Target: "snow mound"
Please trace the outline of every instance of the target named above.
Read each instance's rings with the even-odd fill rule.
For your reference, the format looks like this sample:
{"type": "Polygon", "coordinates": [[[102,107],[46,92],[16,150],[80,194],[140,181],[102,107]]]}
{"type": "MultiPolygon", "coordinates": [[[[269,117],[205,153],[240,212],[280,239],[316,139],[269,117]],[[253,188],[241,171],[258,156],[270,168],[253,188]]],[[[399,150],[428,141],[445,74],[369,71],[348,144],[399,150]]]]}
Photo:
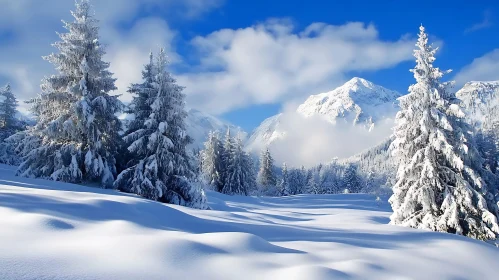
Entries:
{"type": "Polygon", "coordinates": [[[454,235],[422,231],[387,225],[390,209],[385,199],[379,202],[373,196],[358,194],[336,195],[302,195],[276,198],[228,196],[208,191],[211,210],[199,210],[164,204],[117,192],[57,182],[15,177],[13,167],[0,165],[0,279],[308,279],[497,279],[499,249],[485,243],[454,235]]]}

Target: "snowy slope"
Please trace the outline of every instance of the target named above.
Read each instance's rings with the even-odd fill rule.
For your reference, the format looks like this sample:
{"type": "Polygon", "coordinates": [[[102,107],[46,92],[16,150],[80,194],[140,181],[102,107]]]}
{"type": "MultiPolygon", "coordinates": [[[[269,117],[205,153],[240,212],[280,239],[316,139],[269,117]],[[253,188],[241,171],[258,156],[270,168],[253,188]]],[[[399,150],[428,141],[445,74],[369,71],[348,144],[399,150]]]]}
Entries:
{"type": "Polygon", "coordinates": [[[287,132],[286,129],[281,127],[281,121],[282,115],[281,113],[274,116],[268,118],[263,121],[251,134],[246,144],[246,150],[257,153],[263,148],[269,145],[275,141],[281,139],[285,137],[287,132]]]}
{"type": "MultiPolygon", "coordinates": [[[[355,77],[343,85],[331,91],[310,96],[305,102],[298,106],[296,113],[301,116],[308,118],[314,116],[319,116],[333,125],[340,123],[345,124],[356,125],[364,127],[368,130],[375,130],[376,124],[393,120],[398,110],[397,98],[401,96],[398,92],[376,85],[364,79],[355,77]]],[[[258,151],[257,148],[268,146],[274,142],[285,137],[291,133],[301,133],[298,131],[287,131],[280,126],[283,116],[281,113],[265,120],[262,124],[253,131],[247,143],[247,149],[250,151],[258,151]]]]}
{"type": "Polygon", "coordinates": [[[112,191],[55,182],[14,177],[12,167],[0,166],[0,279],[251,279],[442,279],[497,279],[498,270],[499,249],[485,243],[462,237],[387,225],[390,212],[386,202],[376,202],[373,197],[365,195],[305,195],[275,198],[231,197],[209,192],[210,205],[214,210],[202,211],[167,205],[112,191]]]}
{"type": "MultiPolygon", "coordinates": [[[[464,106],[468,112],[470,117],[475,121],[481,122],[485,116],[490,116],[495,114],[493,108],[498,104],[499,100],[499,81],[481,82],[477,82],[469,82],[464,85],[463,88],[456,92],[456,97],[462,100],[464,106]]],[[[499,116],[495,116],[498,120],[499,120],[499,116]]]]}

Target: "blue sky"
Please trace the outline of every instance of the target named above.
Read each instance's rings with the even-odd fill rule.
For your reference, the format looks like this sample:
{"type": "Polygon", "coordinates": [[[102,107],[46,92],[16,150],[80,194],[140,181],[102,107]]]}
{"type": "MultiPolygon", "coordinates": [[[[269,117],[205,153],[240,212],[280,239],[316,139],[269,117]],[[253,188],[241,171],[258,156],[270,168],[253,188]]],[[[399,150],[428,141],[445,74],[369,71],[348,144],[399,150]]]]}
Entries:
{"type": "MultiPolygon", "coordinates": [[[[172,62],[172,70],[186,89],[188,105],[222,117],[250,131],[264,119],[280,111],[283,106],[302,102],[309,95],[333,89],[354,76],[359,76],[386,87],[404,92],[414,79],[408,69],[413,66],[411,52],[420,23],[424,24],[433,41],[441,46],[436,65],[454,71],[449,77],[457,80],[458,85],[471,80],[499,80],[499,26],[497,20],[499,5],[496,1],[377,1],[275,0],[233,1],[213,0],[101,0],[93,2],[102,25],[102,41],[108,45],[107,60],[111,62],[111,69],[116,75],[121,94],[130,82],[137,81],[149,50],[163,45],[169,51],[172,62]]],[[[55,50],[49,45],[58,39],[54,31],[63,32],[60,19],[71,20],[69,10],[73,8],[73,2],[68,0],[46,0],[42,7],[36,0],[0,0],[3,8],[0,12],[0,83],[10,82],[22,100],[36,95],[41,77],[53,73],[53,68],[40,57],[55,50]]]]}

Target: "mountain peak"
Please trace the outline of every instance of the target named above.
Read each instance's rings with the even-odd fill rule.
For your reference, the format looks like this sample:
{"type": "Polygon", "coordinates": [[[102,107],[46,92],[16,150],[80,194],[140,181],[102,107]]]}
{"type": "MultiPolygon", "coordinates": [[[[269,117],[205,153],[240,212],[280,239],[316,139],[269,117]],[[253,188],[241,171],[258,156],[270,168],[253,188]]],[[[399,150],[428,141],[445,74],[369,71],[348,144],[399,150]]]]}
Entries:
{"type": "Polygon", "coordinates": [[[370,129],[374,123],[381,119],[392,118],[397,110],[396,99],[401,96],[398,92],[384,88],[362,78],[354,77],[343,85],[329,92],[319,94],[310,96],[305,102],[298,107],[297,112],[306,117],[314,115],[318,115],[323,117],[330,122],[334,124],[340,119],[348,123],[359,124],[363,123],[370,129]]]}
{"type": "Polygon", "coordinates": [[[372,88],[374,85],[373,83],[362,78],[358,77],[354,77],[351,79],[342,86],[343,87],[352,87],[359,86],[368,88],[372,88]]]}

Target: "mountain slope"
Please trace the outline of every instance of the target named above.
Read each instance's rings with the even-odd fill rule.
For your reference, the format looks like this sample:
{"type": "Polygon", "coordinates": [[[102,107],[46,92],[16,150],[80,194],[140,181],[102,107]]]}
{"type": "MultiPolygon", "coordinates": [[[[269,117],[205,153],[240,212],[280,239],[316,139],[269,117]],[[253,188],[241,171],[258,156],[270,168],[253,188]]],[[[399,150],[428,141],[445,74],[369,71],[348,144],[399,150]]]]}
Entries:
{"type": "Polygon", "coordinates": [[[471,120],[475,123],[481,123],[487,118],[491,118],[499,122],[499,116],[497,106],[499,103],[499,81],[479,82],[474,81],[466,83],[463,88],[456,92],[456,96],[461,100],[463,105],[466,109],[471,120]]]}
{"type": "Polygon", "coordinates": [[[499,249],[485,243],[459,236],[387,225],[390,209],[386,200],[376,202],[374,196],[356,194],[344,195],[305,195],[269,198],[230,196],[208,192],[211,210],[197,210],[155,202],[118,192],[57,182],[15,177],[12,168],[0,164],[0,279],[208,279],[263,279],[468,279],[497,280],[499,249]]]}
{"type": "Polygon", "coordinates": [[[277,140],[285,137],[286,133],[285,129],[281,128],[281,121],[282,115],[281,113],[274,116],[268,118],[263,121],[251,134],[246,144],[246,150],[250,151],[257,152],[264,148],[266,146],[277,140]]]}

